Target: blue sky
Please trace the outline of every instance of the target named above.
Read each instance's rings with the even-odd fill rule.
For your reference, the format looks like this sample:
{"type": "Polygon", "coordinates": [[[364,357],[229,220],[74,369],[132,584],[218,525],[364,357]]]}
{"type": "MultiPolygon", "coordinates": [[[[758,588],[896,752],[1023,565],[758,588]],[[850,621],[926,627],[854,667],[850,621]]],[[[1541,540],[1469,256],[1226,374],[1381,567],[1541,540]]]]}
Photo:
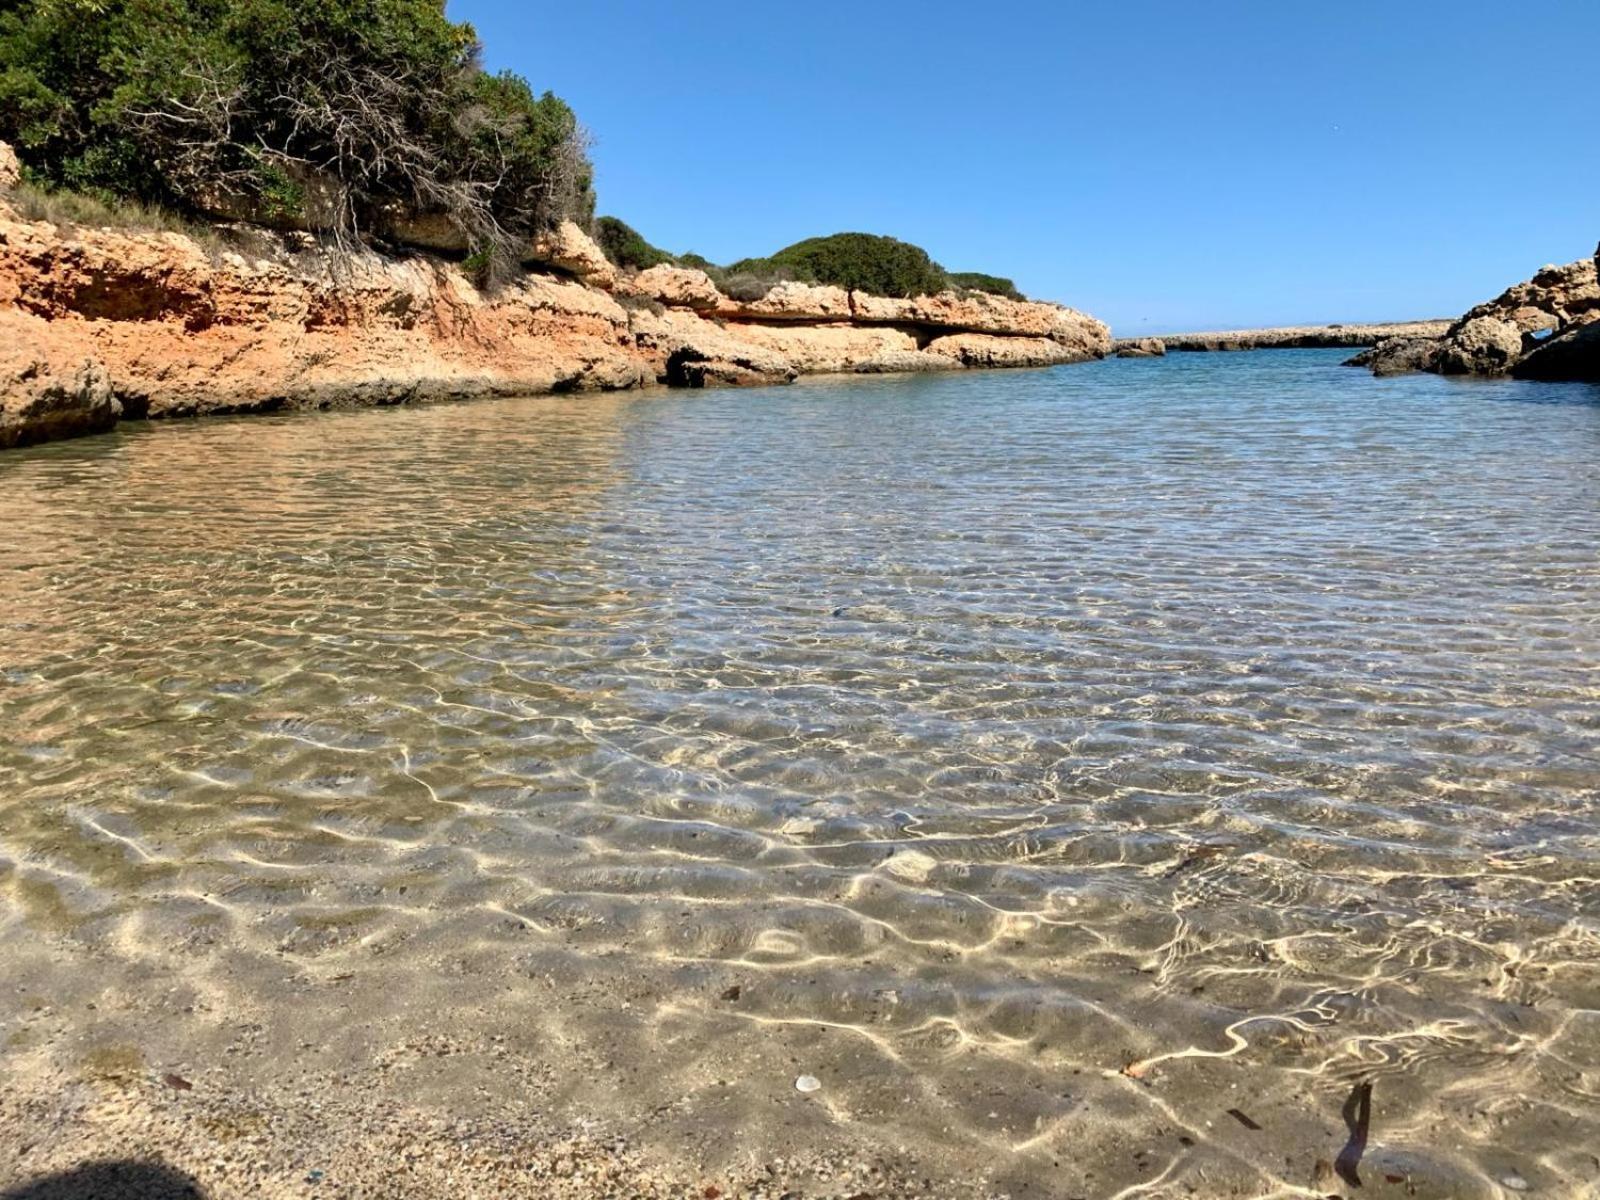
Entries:
{"type": "Polygon", "coordinates": [[[476,24],[491,68],[509,67],[569,100],[594,136],[601,211],[621,216],[661,247],[724,261],[773,251],[805,237],[851,229],[891,234],[924,246],[948,268],[1013,276],[1027,293],[1079,306],[1110,321],[1119,333],[1455,315],[1539,267],[1592,254],[1600,237],[1600,0],[1303,3],[1298,0],[1125,0],[1103,3],[704,0],[449,0],[450,16],[476,24]]]}

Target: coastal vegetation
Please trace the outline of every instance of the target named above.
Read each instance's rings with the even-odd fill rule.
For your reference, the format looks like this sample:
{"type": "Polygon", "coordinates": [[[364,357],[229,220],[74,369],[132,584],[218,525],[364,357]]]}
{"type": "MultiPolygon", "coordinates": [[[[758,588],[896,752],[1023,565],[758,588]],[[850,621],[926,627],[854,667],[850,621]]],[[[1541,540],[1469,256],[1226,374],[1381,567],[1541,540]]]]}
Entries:
{"type": "Polygon", "coordinates": [[[619,267],[641,271],[663,263],[704,270],[724,293],[736,299],[755,299],[767,293],[775,284],[787,281],[835,286],[881,296],[903,298],[949,291],[990,294],[1020,301],[1027,299],[1011,279],[979,272],[948,272],[921,247],[890,237],[854,231],[807,239],[763,257],[749,257],[721,267],[697,254],[674,255],[649,243],[640,233],[615,216],[601,216],[595,223],[595,239],[611,262],[619,267]]]}
{"type": "Polygon", "coordinates": [[[592,172],[576,116],[558,96],[536,93],[522,77],[483,70],[473,28],[447,20],[439,0],[329,0],[313,5],[281,0],[27,0],[0,7],[0,138],[17,146],[32,185],[203,217],[241,217],[282,227],[310,229],[346,243],[383,229],[398,212],[442,220],[472,257],[509,263],[530,235],[563,219],[592,219],[592,172]]]}

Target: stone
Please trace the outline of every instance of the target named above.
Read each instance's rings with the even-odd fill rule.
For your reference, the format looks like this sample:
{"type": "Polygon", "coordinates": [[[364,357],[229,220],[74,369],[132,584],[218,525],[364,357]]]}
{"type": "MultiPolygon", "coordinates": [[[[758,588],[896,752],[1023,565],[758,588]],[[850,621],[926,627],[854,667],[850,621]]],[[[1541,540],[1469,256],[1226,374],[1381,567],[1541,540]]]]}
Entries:
{"type": "Polygon", "coordinates": [[[1441,339],[1398,337],[1388,339],[1347,361],[1345,365],[1369,367],[1375,376],[1388,377],[1418,372],[1428,372],[1436,369],[1443,344],[1441,339]]]}
{"type": "Polygon", "coordinates": [[[469,240],[464,232],[443,213],[420,213],[396,207],[384,215],[381,222],[382,233],[388,239],[399,244],[447,254],[465,254],[470,248],[469,240]]]}
{"type": "Polygon", "coordinates": [[[1509,322],[1521,332],[1535,332],[1545,329],[1562,329],[1600,319],[1600,276],[1597,272],[1597,256],[1562,265],[1542,267],[1531,279],[1513,286],[1491,301],[1477,306],[1464,315],[1457,327],[1480,317],[1489,317],[1509,322]]]}
{"type": "Polygon", "coordinates": [[[589,286],[609,291],[617,284],[616,270],[593,239],[572,221],[568,220],[534,238],[525,255],[525,262],[545,265],[570,275],[589,286]]]}
{"type": "Polygon", "coordinates": [[[1099,355],[1063,344],[1050,338],[1005,336],[970,333],[959,333],[936,338],[925,347],[927,353],[950,357],[966,367],[992,368],[1001,367],[1042,367],[1082,361],[1099,355]]]}
{"type": "Polygon", "coordinates": [[[123,411],[112,390],[110,375],[104,365],[89,357],[54,356],[6,339],[0,341],[0,439],[0,449],[102,432],[113,427],[123,411]]]}
{"type": "Polygon", "coordinates": [[[1438,368],[1440,373],[1450,375],[1470,374],[1495,375],[1508,373],[1521,357],[1523,349],[1522,331],[1509,321],[1492,316],[1481,316],[1466,320],[1446,337],[1439,351],[1438,368]]]}
{"type": "Polygon", "coordinates": [[[11,190],[17,186],[21,178],[21,164],[11,146],[0,140],[0,190],[11,190]]]}
{"type": "Polygon", "coordinates": [[[1126,358],[1161,357],[1167,354],[1166,344],[1159,338],[1142,338],[1140,339],[1128,339],[1117,343],[1115,353],[1117,357],[1126,358]]]}
{"type": "Polygon", "coordinates": [[[779,282],[758,300],[742,301],[724,297],[717,314],[732,318],[753,318],[765,320],[851,320],[856,316],[850,292],[838,287],[812,285],[793,282],[779,282]]]}
{"type": "Polygon", "coordinates": [[[1517,378],[1549,381],[1572,381],[1600,383],[1600,321],[1594,321],[1538,343],[1512,370],[1517,378]]]}
{"type": "Polygon", "coordinates": [[[636,275],[621,289],[636,297],[670,306],[705,311],[716,310],[725,300],[709,276],[701,270],[660,264],[636,275]]]}

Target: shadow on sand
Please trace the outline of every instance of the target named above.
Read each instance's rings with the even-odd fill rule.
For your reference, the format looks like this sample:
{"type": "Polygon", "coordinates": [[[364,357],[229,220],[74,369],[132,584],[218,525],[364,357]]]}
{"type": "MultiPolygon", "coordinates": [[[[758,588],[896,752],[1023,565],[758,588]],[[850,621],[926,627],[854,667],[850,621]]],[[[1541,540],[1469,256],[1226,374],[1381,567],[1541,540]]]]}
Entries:
{"type": "Polygon", "coordinates": [[[156,1163],[127,1160],[115,1160],[86,1164],[68,1171],[44,1177],[0,1191],[0,1200],[204,1200],[204,1194],[195,1180],[184,1174],[156,1163]]]}

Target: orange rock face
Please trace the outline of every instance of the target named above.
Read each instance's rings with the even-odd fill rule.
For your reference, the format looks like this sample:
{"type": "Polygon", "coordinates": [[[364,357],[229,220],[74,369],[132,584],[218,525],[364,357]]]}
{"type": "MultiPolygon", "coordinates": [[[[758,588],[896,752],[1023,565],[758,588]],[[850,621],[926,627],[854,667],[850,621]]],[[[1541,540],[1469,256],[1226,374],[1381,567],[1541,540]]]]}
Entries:
{"type": "Polygon", "coordinates": [[[179,234],[61,227],[20,218],[0,195],[0,447],[105,430],[119,419],[389,404],[498,395],[633,388],[657,382],[686,386],[784,382],[802,373],[948,370],[968,366],[1046,365],[1105,356],[1111,345],[1104,325],[1069,308],[952,295],[893,301],[835,289],[785,283],[754,303],[729,300],[701,272],[662,266],[629,278],[617,274],[576,227],[559,229],[538,248],[548,265],[490,293],[478,288],[460,268],[438,257],[331,256],[304,234],[252,233],[259,256],[208,247],[179,234]]]}

